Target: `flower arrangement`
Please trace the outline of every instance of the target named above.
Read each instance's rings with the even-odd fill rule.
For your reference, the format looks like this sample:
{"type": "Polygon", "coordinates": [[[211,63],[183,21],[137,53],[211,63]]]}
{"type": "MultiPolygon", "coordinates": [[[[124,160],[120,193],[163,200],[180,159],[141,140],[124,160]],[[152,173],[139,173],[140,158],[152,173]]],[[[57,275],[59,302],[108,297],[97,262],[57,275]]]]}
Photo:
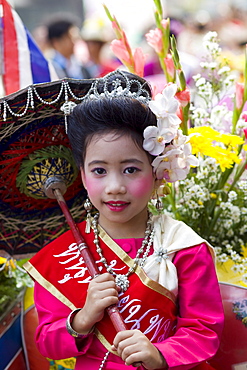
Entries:
{"type": "Polygon", "coordinates": [[[6,309],[12,301],[16,299],[17,296],[23,292],[25,288],[33,286],[33,283],[29,275],[26,274],[25,270],[23,270],[21,266],[26,262],[26,259],[17,262],[15,259],[2,257],[0,255],[0,316],[6,312],[6,309]]]}
{"type": "MultiPolygon", "coordinates": [[[[156,52],[167,83],[162,93],[154,94],[154,99],[150,103],[150,107],[158,118],[158,127],[147,127],[144,136],[144,149],[157,156],[153,163],[157,176],[164,179],[164,183],[160,190],[163,211],[186,223],[215,247],[219,276],[230,281],[247,287],[247,177],[246,173],[247,163],[247,105],[247,61],[243,75],[244,82],[238,82],[239,76],[230,68],[227,60],[223,57],[217,32],[209,32],[204,38],[203,45],[206,53],[202,57],[198,74],[194,76],[193,86],[187,86],[174,36],[170,37],[170,19],[164,19],[161,0],[153,0],[155,9],[154,15],[156,27],[145,35],[147,42],[156,52]],[[179,150],[181,144],[185,153],[182,159],[179,150]]],[[[142,76],[145,62],[145,54],[139,49],[132,52],[125,33],[117,21],[105,6],[106,11],[118,38],[111,43],[111,49],[129,71],[142,76]]],[[[158,212],[152,202],[149,206],[154,213],[158,212]]]]}

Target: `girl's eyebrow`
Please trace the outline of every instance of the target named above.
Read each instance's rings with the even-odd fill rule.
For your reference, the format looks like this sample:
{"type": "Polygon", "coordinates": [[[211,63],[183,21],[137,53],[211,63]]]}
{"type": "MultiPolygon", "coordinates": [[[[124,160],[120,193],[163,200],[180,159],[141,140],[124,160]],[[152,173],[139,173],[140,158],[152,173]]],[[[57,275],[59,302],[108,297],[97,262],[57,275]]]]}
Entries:
{"type": "Polygon", "coordinates": [[[125,164],[126,163],[131,163],[142,164],[143,162],[142,161],[135,158],[128,158],[130,159],[126,159],[120,162],[121,163],[125,164]]]}
{"type": "MultiPolygon", "coordinates": [[[[120,162],[122,164],[134,163],[135,164],[140,164],[144,163],[142,161],[135,158],[130,158],[126,159],[120,162]]],[[[101,160],[94,160],[90,162],[89,161],[88,166],[101,165],[105,164],[105,166],[108,162],[101,160]]]]}

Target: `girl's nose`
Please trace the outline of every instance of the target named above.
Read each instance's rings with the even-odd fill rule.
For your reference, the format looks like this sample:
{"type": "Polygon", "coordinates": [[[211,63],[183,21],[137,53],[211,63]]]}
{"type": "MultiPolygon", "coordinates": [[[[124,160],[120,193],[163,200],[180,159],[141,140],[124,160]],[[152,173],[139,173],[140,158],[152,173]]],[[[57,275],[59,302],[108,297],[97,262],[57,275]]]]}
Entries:
{"type": "Polygon", "coordinates": [[[105,190],[106,194],[122,194],[126,193],[126,188],[124,184],[121,180],[120,178],[114,176],[110,178],[109,177],[105,190]]]}

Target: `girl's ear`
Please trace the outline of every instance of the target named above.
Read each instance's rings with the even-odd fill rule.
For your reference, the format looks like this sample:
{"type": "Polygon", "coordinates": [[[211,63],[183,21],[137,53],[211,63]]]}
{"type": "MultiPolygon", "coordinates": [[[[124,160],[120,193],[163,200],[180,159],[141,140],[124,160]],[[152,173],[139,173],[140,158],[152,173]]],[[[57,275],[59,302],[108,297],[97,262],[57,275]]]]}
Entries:
{"type": "Polygon", "coordinates": [[[85,178],[85,173],[82,167],[80,167],[80,170],[82,182],[85,189],[87,190],[85,178]]]}

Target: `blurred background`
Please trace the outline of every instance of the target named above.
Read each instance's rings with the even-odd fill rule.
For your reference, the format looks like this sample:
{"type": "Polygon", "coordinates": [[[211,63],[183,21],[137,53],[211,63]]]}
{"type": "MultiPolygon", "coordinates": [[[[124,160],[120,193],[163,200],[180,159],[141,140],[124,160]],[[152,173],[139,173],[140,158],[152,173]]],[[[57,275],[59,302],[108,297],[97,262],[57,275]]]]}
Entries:
{"type": "MultiPolygon", "coordinates": [[[[139,31],[139,26],[145,28],[145,22],[152,22],[152,14],[153,4],[152,0],[69,0],[10,0],[9,2],[15,9],[21,17],[27,28],[31,31],[44,22],[47,17],[56,12],[63,11],[71,13],[75,15],[82,21],[87,17],[97,16],[101,16],[105,17],[102,4],[105,3],[117,15],[118,19],[122,22],[124,27],[130,24],[134,25],[131,20],[135,19],[135,30],[139,31]]],[[[188,21],[192,18],[196,21],[204,23],[210,19],[214,20],[228,17],[233,8],[237,11],[247,11],[247,0],[177,0],[169,1],[163,0],[162,3],[167,12],[167,16],[178,17],[188,21]]]]}
{"type": "MultiPolygon", "coordinates": [[[[96,14],[104,16],[102,4],[104,3],[111,8],[114,12],[118,13],[118,18],[126,24],[131,22],[134,17],[136,22],[142,24],[145,28],[145,22],[148,18],[151,20],[150,16],[153,6],[151,0],[69,0],[10,0],[9,2],[16,10],[30,31],[31,31],[43,22],[47,16],[62,10],[70,12],[79,17],[82,22],[86,16],[91,16],[96,14]],[[141,9],[141,18],[139,15],[141,9]],[[126,19],[126,12],[128,16],[126,19]]],[[[205,22],[209,16],[215,18],[227,16],[231,7],[240,10],[247,10],[247,0],[176,0],[170,1],[162,0],[163,4],[168,16],[174,16],[184,18],[192,16],[199,21],[205,22]]]]}
{"type": "MultiPolygon", "coordinates": [[[[34,38],[47,58],[52,58],[51,51],[54,47],[47,38],[47,25],[53,21],[61,13],[70,20],[73,15],[73,22],[78,30],[74,52],[83,64],[91,64],[89,74],[94,77],[109,71],[116,66],[114,58],[110,51],[109,44],[114,37],[110,22],[105,13],[103,3],[110,9],[111,14],[115,15],[127,35],[132,47],[140,46],[144,47],[144,51],[151,52],[144,39],[144,34],[154,27],[153,0],[51,0],[8,0],[18,13],[27,29],[31,32],[34,38]],[[114,61],[113,66],[107,62],[107,68],[100,72],[94,66],[101,64],[102,60],[114,61]]],[[[217,31],[219,36],[222,47],[227,56],[234,55],[234,63],[240,63],[235,57],[243,54],[245,45],[247,41],[247,0],[175,0],[171,1],[163,0],[164,17],[169,17],[172,21],[171,30],[177,38],[178,50],[197,58],[201,53],[201,42],[203,35],[210,31],[217,31]]]]}

